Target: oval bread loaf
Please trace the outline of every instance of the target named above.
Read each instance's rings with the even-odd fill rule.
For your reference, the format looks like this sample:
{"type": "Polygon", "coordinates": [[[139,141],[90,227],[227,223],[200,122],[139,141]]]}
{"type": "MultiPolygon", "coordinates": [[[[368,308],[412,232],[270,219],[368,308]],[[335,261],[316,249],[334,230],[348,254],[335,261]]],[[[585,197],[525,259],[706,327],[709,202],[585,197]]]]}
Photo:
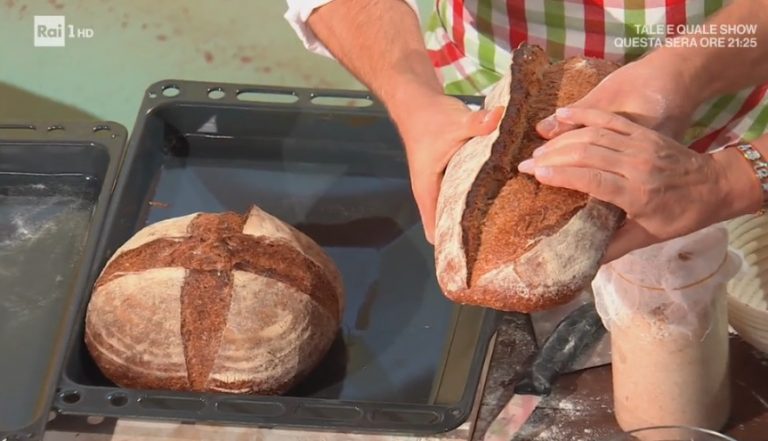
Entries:
{"type": "Polygon", "coordinates": [[[559,107],[568,105],[580,99],[618,66],[606,61],[575,57],[562,62],[550,63],[544,51],[537,46],[523,45],[514,52],[510,72],[498,82],[486,98],[485,107],[507,106],[499,128],[489,135],[473,138],[458,150],[449,163],[444,176],[438,201],[435,240],[436,275],[445,295],[458,303],[478,305],[506,311],[530,312],[549,308],[572,300],[594,278],[609,240],[624,218],[624,213],[616,207],[575,191],[542,185],[533,176],[517,173],[517,165],[531,156],[533,150],[545,142],[534,129],[537,122],[553,113],[559,107]]]}
{"type": "Polygon", "coordinates": [[[142,229],[116,251],[98,278],[87,310],[85,340],[90,353],[105,376],[121,387],[131,388],[269,394],[283,394],[312,370],[330,348],[339,327],[344,305],[341,275],[332,261],[316,243],[296,229],[254,206],[246,216],[235,213],[196,213],[155,223],[142,229]]]}

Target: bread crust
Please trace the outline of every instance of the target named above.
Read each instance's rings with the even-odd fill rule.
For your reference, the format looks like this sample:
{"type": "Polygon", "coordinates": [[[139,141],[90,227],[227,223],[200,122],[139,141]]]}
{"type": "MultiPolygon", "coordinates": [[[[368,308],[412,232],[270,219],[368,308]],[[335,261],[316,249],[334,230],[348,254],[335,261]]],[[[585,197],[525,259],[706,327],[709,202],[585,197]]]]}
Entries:
{"type": "Polygon", "coordinates": [[[609,62],[578,57],[552,64],[540,47],[524,44],[513,53],[513,60],[509,73],[501,79],[486,98],[484,107],[506,106],[505,114],[496,130],[489,135],[473,138],[458,150],[449,163],[444,176],[438,201],[435,241],[435,256],[438,281],[445,295],[455,302],[483,306],[506,311],[530,312],[546,309],[570,301],[587,286],[596,273],[609,240],[624,218],[624,213],[617,207],[572,190],[541,185],[532,176],[517,173],[517,165],[529,157],[534,149],[545,142],[535,131],[535,124],[559,107],[570,104],[584,96],[618,65],[609,62]]]}

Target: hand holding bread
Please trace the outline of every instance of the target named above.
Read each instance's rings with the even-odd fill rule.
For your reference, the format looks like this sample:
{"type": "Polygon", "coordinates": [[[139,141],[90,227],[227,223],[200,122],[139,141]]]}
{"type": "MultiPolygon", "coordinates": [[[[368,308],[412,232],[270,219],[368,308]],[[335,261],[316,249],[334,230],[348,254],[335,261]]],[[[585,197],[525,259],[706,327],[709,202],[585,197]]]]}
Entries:
{"type": "Polygon", "coordinates": [[[413,194],[419,210],[427,240],[433,244],[436,205],[442,177],[449,160],[457,150],[468,140],[476,136],[481,136],[492,132],[497,125],[502,115],[501,108],[477,111],[472,111],[459,99],[439,93],[428,97],[414,99],[412,103],[413,107],[409,113],[396,120],[406,151],[413,194]]]}
{"type": "MultiPolygon", "coordinates": [[[[727,170],[720,165],[721,154],[701,154],[690,149],[671,138],[610,112],[575,107],[557,110],[557,118],[567,124],[581,127],[559,135],[536,150],[532,158],[521,163],[518,168],[522,172],[532,174],[543,184],[577,190],[622,208],[627,214],[627,221],[617,232],[606,252],[605,261],[611,261],[633,250],[688,234],[713,224],[733,217],[729,203],[737,203],[745,197],[751,197],[754,212],[761,204],[761,193],[757,185],[753,185],[755,191],[734,197],[728,194],[731,187],[727,170]]],[[[748,164],[737,157],[737,165],[742,165],[746,176],[751,178],[748,164]]]]}

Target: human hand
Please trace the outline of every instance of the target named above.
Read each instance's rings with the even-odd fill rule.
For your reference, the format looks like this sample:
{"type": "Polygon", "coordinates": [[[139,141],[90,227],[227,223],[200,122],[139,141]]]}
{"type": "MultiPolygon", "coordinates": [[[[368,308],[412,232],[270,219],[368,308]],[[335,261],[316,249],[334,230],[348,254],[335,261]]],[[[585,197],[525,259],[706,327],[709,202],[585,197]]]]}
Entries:
{"type": "Polygon", "coordinates": [[[412,107],[400,115],[396,113],[394,117],[405,146],[411,180],[412,190],[420,212],[427,240],[433,244],[436,206],[443,174],[451,157],[465,142],[474,137],[489,134],[495,130],[503,114],[503,108],[472,111],[459,99],[441,94],[434,94],[425,99],[411,102],[412,107]]]}
{"type": "MultiPolygon", "coordinates": [[[[617,113],[641,125],[655,130],[677,140],[682,140],[694,111],[708,97],[696,95],[696,91],[687,86],[685,75],[680,66],[650,55],[619,68],[610,74],[585,96],[568,108],[592,108],[617,113]]],[[[548,140],[577,127],[559,120],[552,115],[537,124],[537,130],[542,137],[548,140]]]]}
{"type": "Polygon", "coordinates": [[[556,117],[560,123],[582,128],[571,130],[549,141],[535,151],[534,157],[518,165],[520,172],[532,174],[543,184],[576,190],[613,204],[625,211],[627,216],[626,222],[616,233],[606,252],[603,263],[616,259],[633,250],[690,233],[712,224],[729,218],[728,201],[730,197],[726,170],[712,155],[696,153],[671,138],[612,113],[594,109],[570,108],[557,110],[556,117]]]}

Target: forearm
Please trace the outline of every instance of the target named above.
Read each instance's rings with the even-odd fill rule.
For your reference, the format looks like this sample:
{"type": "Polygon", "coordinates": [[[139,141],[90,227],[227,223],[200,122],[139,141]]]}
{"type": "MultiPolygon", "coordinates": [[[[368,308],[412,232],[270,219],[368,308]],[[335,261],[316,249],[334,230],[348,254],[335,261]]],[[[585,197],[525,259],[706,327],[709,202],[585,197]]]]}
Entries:
{"type": "Polygon", "coordinates": [[[307,22],[312,30],[334,56],[360,81],[380,98],[396,119],[402,114],[406,114],[409,104],[418,101],[419,97],[441,94],[442,88],[432,66],[426,50],[417,17],[411,8],[401,0],[336,0],[314,11],[307,22]]]}
{"type": "Polygon", "coordinates": [[[735,0],[707,20],[701,30],[706,31],[715,30],[714,34],[709,32],[686,34],[679,36],[680,41],[687,43],[695,39],[697,44],[694,48],[689,44],[677,46],[670,44],[649,53],[643,62],[652,63],[665,76],[689,91],[689,98],[699,104],[714,97],[738,91],[744,88],[765,82],[768,78],[768,0],[735,0]],[[755,30],[754,34],[736,34],[728,25],[753,25],[755,30]]]}

